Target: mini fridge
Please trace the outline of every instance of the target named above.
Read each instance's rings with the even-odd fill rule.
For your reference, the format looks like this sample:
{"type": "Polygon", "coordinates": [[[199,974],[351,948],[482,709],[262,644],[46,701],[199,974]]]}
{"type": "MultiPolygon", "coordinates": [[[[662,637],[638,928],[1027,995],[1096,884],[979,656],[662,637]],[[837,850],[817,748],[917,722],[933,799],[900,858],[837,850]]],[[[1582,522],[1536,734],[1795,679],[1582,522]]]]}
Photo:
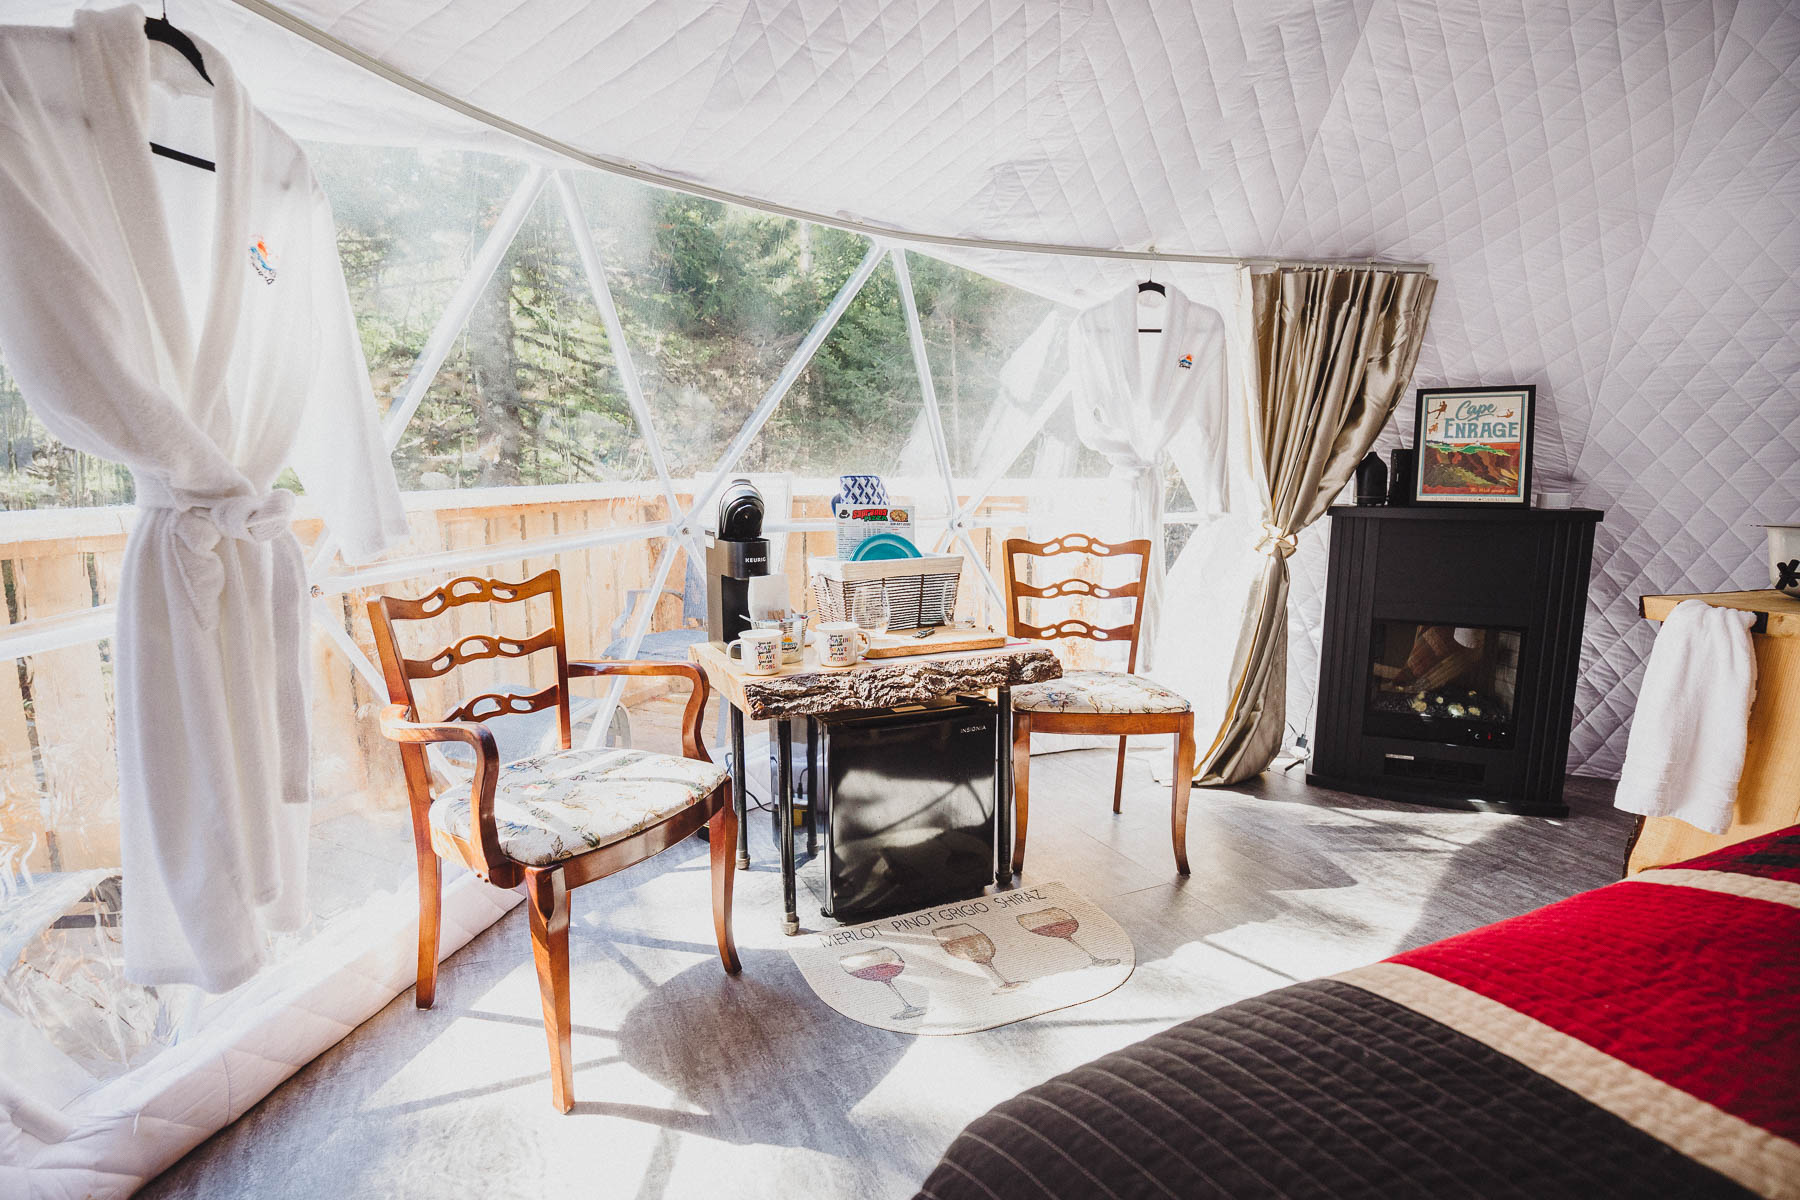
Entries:
{"type": "Polygon", "coordinates": [[[871,918],[966,899],[981,893],[995,874],[996,761],[1000,717],[993,701],[974,695],[922,705],[821,718],[820,759],[825,897],[823,915],[845,921],[871,918]]]}

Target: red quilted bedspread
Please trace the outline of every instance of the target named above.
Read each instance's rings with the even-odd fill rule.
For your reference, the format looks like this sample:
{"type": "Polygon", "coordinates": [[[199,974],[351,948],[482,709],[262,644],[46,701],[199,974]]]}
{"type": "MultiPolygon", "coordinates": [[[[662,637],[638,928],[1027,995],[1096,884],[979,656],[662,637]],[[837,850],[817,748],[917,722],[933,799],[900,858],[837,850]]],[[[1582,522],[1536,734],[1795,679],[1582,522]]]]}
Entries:
{"type": "Polygon", "coordinates": [[[1792,1139],[1800,1141],[1800,1107],[1793,1102],[1800,1078],[1800,910],[1747,902],[1735,896],[1641,883],[1598,891],[1551,910],[1421,949],[1395,959],[1493,999],[1710,1104],[1792,1139]],[[1556,956],[1542,953],[1546,943],[1559,947],[1556,956]]]}
{"type": "Polygon", "coordinates": [[[1513,1057],[1747,1186],[1768,1193],[1800,1192],[1800,975],[1800,827],[1750,841],[1668,868],[1653,870],[1530,913],[1419,948],[1343,978],[1404,1002],[1513,1057]],[[1397,975],[1395,966],[1423,974],[1423,979],[1397,975]]]}

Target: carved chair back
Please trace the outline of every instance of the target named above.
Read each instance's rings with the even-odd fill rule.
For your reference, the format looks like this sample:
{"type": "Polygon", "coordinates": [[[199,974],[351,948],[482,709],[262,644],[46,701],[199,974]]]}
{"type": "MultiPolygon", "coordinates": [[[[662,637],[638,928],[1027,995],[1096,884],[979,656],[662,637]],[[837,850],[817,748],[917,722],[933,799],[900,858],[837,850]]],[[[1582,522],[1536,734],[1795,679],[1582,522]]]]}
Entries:
{"type": "Polygon", "coordinates": [[[1139,634],[1150,563],[1151,543],[1147,538],[1111,543],[1102,542],[1086,534],[1072,533],[1043,543],[1017,538],[1004,542],[1007,592],[1007,623],[1009,636],[1039,640],[1081,638],[1103,643],[1127,642],[1129,647],[1127,672],[1135,671],[1139,634]],[[1021,577],[1019,558],[1054,558],[1066,555],[1080,555],[1103,559],[1133,555],[1139,559],[1136,579],[1107,587],[1078,575],[1045,584],[1028,583],[1021,577]],[[1130,599],[1131,615],[1128,624],[1101,627],[1083,619],[1071,617],[1044,626],[1027,623],[1022,616],[1023,599],[1048,600],[1085,597],[1101,600],[1130,599]]]}
{"type": "Polygon", "coordinates": [[[440,720],[484,722],[497,716],[530,713],[556,707],[561,748],[571,748],[569,675],[559,570],[551,569],[518,584],[477,577],[458,577],[418,599],[379,596],[368,601],[374,635],[391,702],[407,705],[415,720],[428,719],[419,714],[412,681],[437,678],[467,664],[494,658],[521,658],[547,650],[555,652],[556,682],[535,693],[490,692],[475,696],[444,715],[440,720]],[[403,656],[393,623],[442,617],[463,605],[481,603],[522,604],[539,595],[549,595],[552,607],[552,625],[522,638],[480,634],[468,635],[421,660],[403,656]]]}
{"type": "Polygon", "coordinates": [[[561,749],[571,749],[570,678],[682,675],[693,685],[683,721],[683,747],[691,758],[707,758],[697,735],[708,692],[705,676],[692,663],[568,661],[559,572],[553,568],[518,584],[477,577],[459,577],[417,599],[374,597],[367,602],[390,701],[381,730],[401,751],[410,804],[420,891],[417,1004],[429,1008],[435,996],[442,900],[440,857],[459,859],[495,887],[526,885],[533,949],[550,1052],[553,1103],[565,1114],[573,1107],[572,1027],[570,1021],[568,934],[571,890],[640,862],[702,829],[709,829],[714,926],[721,958],[728,973],[741,969],[731,932],[732,848],[738,838],[728,779],[717,782],[705,796],[660,817],[619,840],[537,864],[510,856],[502,845],[495,808],[499,755],[490,719],[556,708],[561,749]],[[473,633],[423,658],[406,658],[395,635],[395,622],[429,621],[471,604],[520,605],[545,594],[551,599],[552,624],[523,638],[473,633]],[[457,705],[439,722],[420,721],[414,682],[438,679],[461,667],[491,659],[522,658],[545,651],[555,654],[555,683],[536,692],[489,691],[457,705]],[[424,751],[430,744],[459,742],[473,752],[467,829],[431,828],[432,785],[424,751]]]}

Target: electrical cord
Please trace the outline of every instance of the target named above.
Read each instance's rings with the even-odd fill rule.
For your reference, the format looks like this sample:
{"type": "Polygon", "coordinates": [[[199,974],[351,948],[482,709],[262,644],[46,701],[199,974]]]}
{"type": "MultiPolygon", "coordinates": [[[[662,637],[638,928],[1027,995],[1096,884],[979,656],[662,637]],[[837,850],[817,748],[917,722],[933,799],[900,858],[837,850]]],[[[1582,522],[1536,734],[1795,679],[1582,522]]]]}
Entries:
{"type": "MultiPolygon", "coordinates": [[[[749,785],[749,777],[746,769],[745,776],[745,789],[746,795],[745,812],[772,812],[774,808],[773,798],[763,799],[755,799],[758,793],[749,785]],[[751,803],[754,798],[755,802],[751,803]]],[[[734,755],[726,751],[724,757],[728,772],[735,768],[734,755]]]]}

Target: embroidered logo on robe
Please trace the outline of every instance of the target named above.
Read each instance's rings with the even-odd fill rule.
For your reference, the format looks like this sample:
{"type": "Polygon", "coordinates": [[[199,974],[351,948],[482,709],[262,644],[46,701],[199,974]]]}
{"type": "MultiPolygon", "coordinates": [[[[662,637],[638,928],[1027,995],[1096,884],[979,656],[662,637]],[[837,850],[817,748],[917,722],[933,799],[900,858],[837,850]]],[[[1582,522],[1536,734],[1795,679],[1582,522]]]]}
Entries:
{"type": "Polygon", "coordinates": [[[251,247],[249,252],[253,268],[266,284],[274,284],[277,274],[276,257],[263,240],[259,237],[251,247]]]}
{"type": "Polygon", "coordinates": [[[1191,354],[1184,354],[1178,361],[1178,367],[1184,369],[1191,369],[1193,365],[1193,358],[1191,354]]]}

